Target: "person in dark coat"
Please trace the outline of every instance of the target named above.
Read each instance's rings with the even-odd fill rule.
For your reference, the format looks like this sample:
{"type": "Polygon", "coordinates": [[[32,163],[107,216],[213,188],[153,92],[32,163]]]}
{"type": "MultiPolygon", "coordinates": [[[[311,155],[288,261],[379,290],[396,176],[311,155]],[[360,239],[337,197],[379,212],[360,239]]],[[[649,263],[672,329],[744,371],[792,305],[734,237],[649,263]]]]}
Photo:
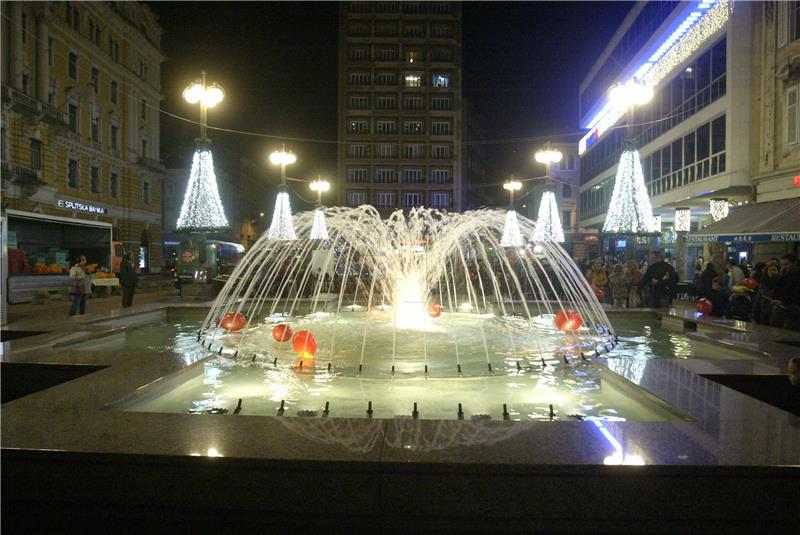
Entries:
{"type": "Polygon", "coordinates": [[[757,290],[753,308],[753,316],[755,321],[760,324],[769,325],[773,303],[780,281],[780,277],[779,268],[776,264],[770,263],[766,267],[757,290]]]}
{"type": "Polygon", "coordinates": [[[722,282],[720,278],[715,278],[712,283],[712,288],[707,293],[705,297],[712,303],[713,307],[710,316],[718,317],[722,317],[725,315],[727,308],[727,300],[722,291],[722,282]]]}
{"type": "Polygon", "coordinates": [[[677,273],[671,265],[664,261],[663,256],[660,251],[653,251],[650,255],[650,264],[641,279],[641,287],[645,288],[649,287],[651,291],[651,307],[656,308],[668,307],[671,302],[674,289],[677,285],[678,279],[677,273]]]}
{"type": "Polygon", "coordinates": [[[138,279],[135,269],[132,262],[132,256],[131,252],[126,252],[120,265],[120,272],[119,274],[120,284],[122,288],[122,307],[128,307],[132,306],[133,297],[138,279]]]}
{"type": "Polygon", "coordinates": [[[707,293],[712,290],[712,284],[714,280],[718,276],[713,264],[710,262],[707,263],[705,268],[700,275],[698,286],[698,294],[702,297],[707,297],[707,293]]]}

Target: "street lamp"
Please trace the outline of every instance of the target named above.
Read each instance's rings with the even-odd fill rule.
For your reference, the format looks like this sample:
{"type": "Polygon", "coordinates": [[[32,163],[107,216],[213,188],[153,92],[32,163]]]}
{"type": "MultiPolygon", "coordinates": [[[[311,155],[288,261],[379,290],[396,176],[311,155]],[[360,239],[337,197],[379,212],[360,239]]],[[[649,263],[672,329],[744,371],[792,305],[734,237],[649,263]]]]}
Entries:
{"type": "Polygon", "coordinates": [[[509,192],[510,196],[510,207],[513,211],[514,207],[514,192],[521,190],[522,186],[521,182],[517,180],[512,179],[507,181],[503,184],[503,188],[509,192]]]}
{"type": "Polygon", "coordinates": [[[189,104],[200,104],[201,116],[201,140],[207,139],[207,110],[214,107],[224,99],[224,90],[215,82],[208,86],[206,84],[206,72],[201,70],[201,78],[185,88],[183,92],[183,97],[189,104]]]}
{"type": "Polygon", "coordinates": [[[314,213],[314,219],[310,235],[310,239],[315,240],[327,240],[329,237],[321,200],[322,193],[330,190],[330,183],[318,176],[316,180],[312,181],[309,186],[311,190],[317,192],[317,206],[314,213]]]}
{"type": "Polygon", "coordinates": [[[552,179],[550,175],[551,165],[561,161],[563,156],[560,150],[552,148],[548,142],[544,148],[536,152],[534,156],[536,161],[545,165],[545,189],[540,202],[534,235],[534,240],[539,242],[546,241],[564,242],[565,238],[559,215],[555,196],[552,185],[552,179]]]}
{"type": "Polygon", "coordinates": [[[293,164],[297,161],[296,155],[290,151],[286,151],[285,146],[282,146],[281,150],[272,152],[269,157],[270,162],[274,165],[280,165],[281,173],[281,183],[277,197],[271,225],[268,234],[269,239],[286,240],[297,240],[296,235],[292,219],[292,215],[287,188],[286,166],[293,164]]]}

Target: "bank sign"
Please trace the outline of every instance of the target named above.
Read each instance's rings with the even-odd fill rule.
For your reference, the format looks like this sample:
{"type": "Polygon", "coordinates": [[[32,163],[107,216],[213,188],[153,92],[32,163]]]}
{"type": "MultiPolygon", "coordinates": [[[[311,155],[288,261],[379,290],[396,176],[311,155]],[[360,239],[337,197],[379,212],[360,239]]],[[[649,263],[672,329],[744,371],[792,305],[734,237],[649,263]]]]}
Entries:
{"type": "Polygon", "coordinates": [[[760,234],[717,235],[699,235],[693,236],[689,234],[686,238],[687,242],[692,243],[721,242],[793,242],[800,241],[800,232],[794,233],[788,233],[760,234]]]}
{"type": "Polygon", "coordinates": [[[56,204],[60,208],[76,211],[94,214],[107,214],[107,208],[92,205],[77,201],[73,201],[62,199],[58,199],[56,204]]]}

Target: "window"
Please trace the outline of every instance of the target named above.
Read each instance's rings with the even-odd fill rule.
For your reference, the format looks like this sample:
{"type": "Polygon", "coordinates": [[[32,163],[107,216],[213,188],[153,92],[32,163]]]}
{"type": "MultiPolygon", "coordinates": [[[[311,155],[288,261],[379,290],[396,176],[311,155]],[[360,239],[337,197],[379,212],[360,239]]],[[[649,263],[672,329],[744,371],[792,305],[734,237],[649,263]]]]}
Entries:
{"type": "Polygon", "coordinates": [[[368,133],[369,129],[368,122],[366,119],[354,119],[349,121],[349,133],[368,133]]]}
{"type": "Polygon", "coordinates": [[[410,159],[416,159],[421,157],[421,146],[418,144],[409,144],[404,146],[404,157],[410,159]]]}
{"type": "Polygon", "coordinates": [[[447,145],[432,145],[431,150],[431,157],[435,159],[444,159],[450,157],[450,147],[447,145]]]}
{"type": "Polygon", "coordinates": [[[22,75],[22,92],[26,94],[28,94],[29,90],[29,75],[26,73],[22,75]]]}
{"type": "Polygon", "coordinates": [[[567,210],[563,210],[562,213],[561,222],[563,227],[571,227],[572,225],[571,211],[567,210]]]}
{"type": "Polygon", "coordinates": [[[396,97],[389,95],[384,95],[380,96],[377,96],[376,100],[377,108],[380,109],[396,109],[396,97]]]}
{"type": "Polygon", "coordinates": [[[142,199],[144,203],[149,205],[151,201],[150,190],[150,183],[147,181],[143,181],[142,186],[142,199]]]}
{"type": "Polygon", "coordinates": [[[70,52],[68,58],[68,74],[71,79],[76,80],[78,79],[77,68],[78,59],[76,54],[70,52]]]}
{"type": "Polygon", "coordinates": [[[451,10],[449,4],[445,2],[432,2],[428,4],[431,14],[437,14],[441,15],[445,14],[449,14],[451,10]]]}
{"type": "Polygon", "coordinates": [[[99,169],[95,166],[90,166],[90,192],[95,193],[100,193],[100,186],[99,169]]]}
{"type": "Polygon", "coordinates": [[[367,168],[349,168],[348,171],[347,179],[349,183],[365,183],[369,182],[368,173],[367,168]]]}
{"type": "Polygon", "coordinates": [[[420,110],[424,109],[424,101],[422,96],[404,96],[404,108],[411,110],[420,110]]]}
{"type": "MultiPolygon", "coordinates": [[[[785,7],[788,11],[788,40],[789,42],[800,39],[800,1],[791,1],[785,7]]],[[[779,6],[780,8],[784,8],[784,6],[779,6]]]]}
{"type": "Polygon", "coordinates": [[[68,127],[70,131],[77,134],[78,132],[78,111],[79,109],[77,105],[70,103],[68,106],[68,127]]]}
{"type": "Polygon", "coordinates": [[[377,156],[380,158],[397,158],[397,145],[384,143],[382,143],[377,145],[377,156]]]}
{"type": "Polygon", "coordinates": [[[451,102],[449,97],[433,97],[431,100],[431,108],[434,110],[451,110],[451,102]]]}
{"type": "Polygon", "coordinates": [[[425,2],[401,2],[402,12],[408,14],[422,14],[426,13],[426,7],[427,7],[425,2]]]}
{"type": "Polygon", "coordinates": [[[140,104],[140,117],[142,120],[146,120],[147,114],[146,116],[147,108],[147,104],[145,99],[141,99],[140,104]]]}
{"type": "Polygon", "coordinates": [[[454,55],[452,49],[449,47],[435,47],[431,49],[431,61],[436,62],[452,62],[454,55]]]}
{"type": "Polygon", "coordinates": [[[421,84],[422,76],[418,74],[407,74],[404,78],[405,83],[405,87],[421,87],[422,83],[421,84]]]}
{"type": "Polygon", "coordinates": [[[118,126],[111,123],[110,128],[110,148],[113,150],[118,150],[118,126]]]}
{"type": "Polygon", "coordinates": [[[370,36],[370,25],[368,22],[356,21],[352,21],[349,26],[349,35],[355,37],[366,37],[370,36]]]}
{"type": "Polygon", "coordinates": [[[27,43],[27,14],[23,11],[21,15],[22,16],[21,21],[21,32],[22,42],[23,44],[27,43]]]}
{"type": "Polygon", "coordinates": [[[90,84],[91,84],[96,94],[98,92],[99,82],[99,72],[97,68],[93,67],[92,66],[91,73],[91,80],[90,84]]]}
{"type": "Polygon", "coordinates": [[[391,208],[395,207],[395,196],[394,192],[375,192],[375,203],[376,207],[381,208],[391,208]]]}
{"type": "Polygon", "coordinates": [[[370,72],[351,72],[349,75],[349,83],[352,85],[370,85],[370,72]]]}
{"type": "Polygon", "coordinates": [[[141,152],[140,156],[144,158],[148,157],[147,156],[147,148],[148,144],[146,139],[142,139],[141,142],[141,152]]]}
{"type": "Polygon", "coordinates": [[[435,120],[431,120],[431,133],[434,135],[451,135],[450,121],[435,120]]]}
{"type": "Polygon", "coordinates": [[[435,168],[431,170],[430,182],[434,184],[447,184],[451,183],[451,174],[450,169],[435,168]]]}
{"type": "Polygon", "coordinates": [[[53,49],[54,43],[53,38],[48,38],[48,46],[47,53],[48,61],[48,65],[51,66],[53,65],[53,49]]]}
{"type": "Polygon", "coordinates": [[[402,170],[402,183],[416,184],[424,182],[423,178],[422,169],[416,168],[410,168],[402,170]]]}
{"type": "Polygon", "coordinates": [[[377,61],[398,61],[398,51],[396,47],[382,47],[377,49],[376,53],[376,57],[377,61]]]}
{"type": "Polygon", "coordinates": [[[425,27],[424,23],[419,23],[415,22],[413,23],[408,23],[404,24],[403,29],[403,36],[411,38],[420,38],[425,37],[425,27]]]}
{"type": "Polygon", "coordinates": [[[68,159],[67,176],[67,185],[69,188],[73,188],[77,189],[79,187],[78,166],[78,161],[73,159],[68,159]]]}
{"type": "Polygon", "coordinates": [[[377,168],[375,172],[375,176],[374,183],[392,183],[396,182],[396,174],[394,168],[377,168]]]}
{"type": "Polygon", "coordinates": [[[42,169],[42,152],[41,154],[42,144],[39,139],[31,138],[30,141],[30,164],[32,169],[37,170],[42,169]]]}
{"type": "Polygon", "coordinates": [[[110,83],[110,100],[111,102],[116,104],[118,101],[118,86],[117,82],[112,80],[110,83]]]}
{"type": "Polygon", "coordinates": [[[369,47],[349,47],[348,50],[348,59],[352,61],[369,61],[369,47]]]}
{"type": "Polygon", "coordinates": [[[91,140],[94,142],[100,142],[100,135],[99,131],[101,126],[99,125],[100,121],[99,117],[94,113],[91,118],[91,123],[90,127],[91,133],[91,140]]]}
{"type": "Polygon", "coordinates": [[[49,105],[54,107],[56,106],[57,84],[57,80],[51,79],[49,84],[48,91],[48,95],[47,100],[49,105]]]}
{"type": "Polygon", "coordinates": [[[66,9],[66,20],[69,27],[70,25],[75,32],[80,32],[80,14],[77,8],[71,4],[67,2],[66,9]]]}
{"type": "Polygon", "coordinates": [[[375,35],[379,37],[394,37],[398,35],[398,26],[396,22],[388,21],[381,21],[375,23],[375,35]]]}
{"type": "Polygon", "coordinates": [[[348,157],[353,158],[363,158],[367,157],[367,145],[363,144],[352,144],[348,146],[348,157]]]}
{"type": "Polygon", "coordinates": [[[7,152],[6,135],[6,127],[0,127],[0,161],[7,162],[8,156],[7,152]]]}
{"type": "Polygon", "coordinates": [[[571,185],[567,184],[563,184],[562,189],[562,197],[565,198],[571,198],[572,196],[572,190],[571,185]]]}
{"type": "Polygon", "coordinates": [[[409,63],[418,63],[422,61],[423,55],[421,50],[405,50],[405,61],[409,63]]]}
{"type": "Polygon", "coordinates": [[[422,202],[422,194],[418,192],[408,192],[403,194],[403,208],[412,208],[421,206],[422,202]]]}
{"type": "Polygon", "coordinates": [[[112,35],[109,35],[109,54],[114,61],[119,61],[119,42],[115,39],[114,39],[112,35]]]}
{"type": "Polygon", "coordinates": [[[364,95],[351,95],[348,100],[348,104],[350,109],[367,109],[369,106],[369,97],[364,95]]]}
{"type": "Polygon", "coordinates": [[[139,68],[139,76],[145,81],[149,80],[148,79],[148,65],[145,61],[141,60],[140,59],[139,68]]]}
{"type": "Polygon", "coordinates": [[[445,192],[439,192],[435,193],[430,193],[430,204],[432,208],[441,209],[448,209],[450,204],[450,194],[445,192]]]}
{"type": "Polygon", "coordinates": [[[397,76],[395,72],[384,71],[380,71],[376,73],[376,85],[397,85],[397,76]]]}
{"type": "Polygon", "coordinates": [[[785,121],[786,125],[785,130],[785,144],[790,145],[800,143],[800,107],[798,103],[798,94],[800,91],[800,86],[795,86],[787,89],[785,95],[786,102],[785,109],[785,121]]]}
{"type": "Polygon", "coordinates": [[[712,155],[725,150],[725,134],[726,116],[723,115],[712,122],[712,155]]]}
{"type": "Polygon", "coordinates": [[[435,74],[432,81],[433,87],[441,88],[445,88],[449,87],[449,79],[450,79],[449,75],[441,74],[435,74]]]}
{"type": "Polygon", "coordinates": [[[380,13],[397,13],[397,2],[378,2],[374,4],[375,8],[375,12],[380,13]]]}
{"type": "Polygon", "coordinates": [[[424,129],[422,121],[416,120],[412,121],[404,121],[404,134],[415,135],[420,135],[424,134],[424,129]]]}
{"type": "Polygon", "coordinates": [[[567,158],[567,169],[570,170],[575,170],[575,157],[573,154],[569,154],[567,158]]]}
{"type": "Polygon", "coordinates": [[[380,134],[395,134],[397,130],[397,126],[396,121],[390,120],[378,120],[376,123],[376,132],[380,134]]]}
{"type": "Polygon", "coordinates": [[[119,184],[118,177],[117,173],[111,172],[109,176],[109,195],[113,198],[117,198],[119,193],[119,184]]]}
{"type": "Polygon", "coordinates": [[[360,206],[366,203],[366,192],[355,192],[351,191],[349,194],[349,206],[354,207],[360,206]]]}

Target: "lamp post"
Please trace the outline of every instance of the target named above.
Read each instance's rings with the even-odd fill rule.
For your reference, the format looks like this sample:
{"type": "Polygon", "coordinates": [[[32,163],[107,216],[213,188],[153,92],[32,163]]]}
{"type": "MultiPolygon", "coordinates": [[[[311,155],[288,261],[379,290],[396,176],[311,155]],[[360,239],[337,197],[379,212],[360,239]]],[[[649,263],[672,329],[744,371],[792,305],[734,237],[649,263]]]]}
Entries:
{"type": "Polygon", "coordinates": [[[272,152],[269,157],[270,161],[273,165],[280,165],[281,173],[281,183],[277,197],[273,216],[268,235],[269,239],[286,240],[296,240],[296,234],[294,229],[287,185],[286,166],[293,164],[297,161],[296,155],[290,151],[286,151],[285,146],[282,146],[281,150],[272,152]]]}
{"type": "Polygon", "coordinates": [[[213,108],[224,99],[224,90],[215,82],[208,87],[206,83],[206,72],[201,70],[201,78],[185,88],[183,92],[183,97],[189,104],[200,104],[200,120],[201,140],[207,140],[207,114],[208,108],[213,108]]]}
{"type": "Polygon", "coordinates": [[[558,212],[558,208],[552,184],[552,179],[550,175],[551,165],[562,160],[563,156],[559,150],[551,148],[549,142],[533,156],[536,161],[545,165],[545,189],[542,195],[539,207],[534,235],[534,241],[547,241],[564,242],[565,239],[558,212]]]}
{"type": "Polygon", "coordinates": [[[322,204],[322,193],[330,190],[330,183],[318,176],[316,180],[312,181],[309,186],[311,190],[317,192],[317,207],[315,208],[314,219],[310,235],[310,239],[315,240],[328,240],[328,235],[327,226],[325,220],[322,204]]]}
{"type": "Polygon", "coordinates": [[[182,97],[190,104],[200,104],[201,115],[200,122],[201,136],[196,141],[196,148],[193,158],[188,184],[176,226],[179,231],[210,233],[229,227],[219,195],[210,145],[210,141],[207,137],[207,110],[219,104],[224,99],[224,92],[218,84],[213,83],[208,87],[206,83],[206,72],[201,70],[201,78],[185,88],[182,97]]]}
{"type": "Polygon", "coordinates": [[[503,184],[503,188],[509,192],[510,198],[510,210],[514,210],[514,192],[521,190],[522,186],[521,182],[512,178],[513,179],[508,180],[503,184]]]}

